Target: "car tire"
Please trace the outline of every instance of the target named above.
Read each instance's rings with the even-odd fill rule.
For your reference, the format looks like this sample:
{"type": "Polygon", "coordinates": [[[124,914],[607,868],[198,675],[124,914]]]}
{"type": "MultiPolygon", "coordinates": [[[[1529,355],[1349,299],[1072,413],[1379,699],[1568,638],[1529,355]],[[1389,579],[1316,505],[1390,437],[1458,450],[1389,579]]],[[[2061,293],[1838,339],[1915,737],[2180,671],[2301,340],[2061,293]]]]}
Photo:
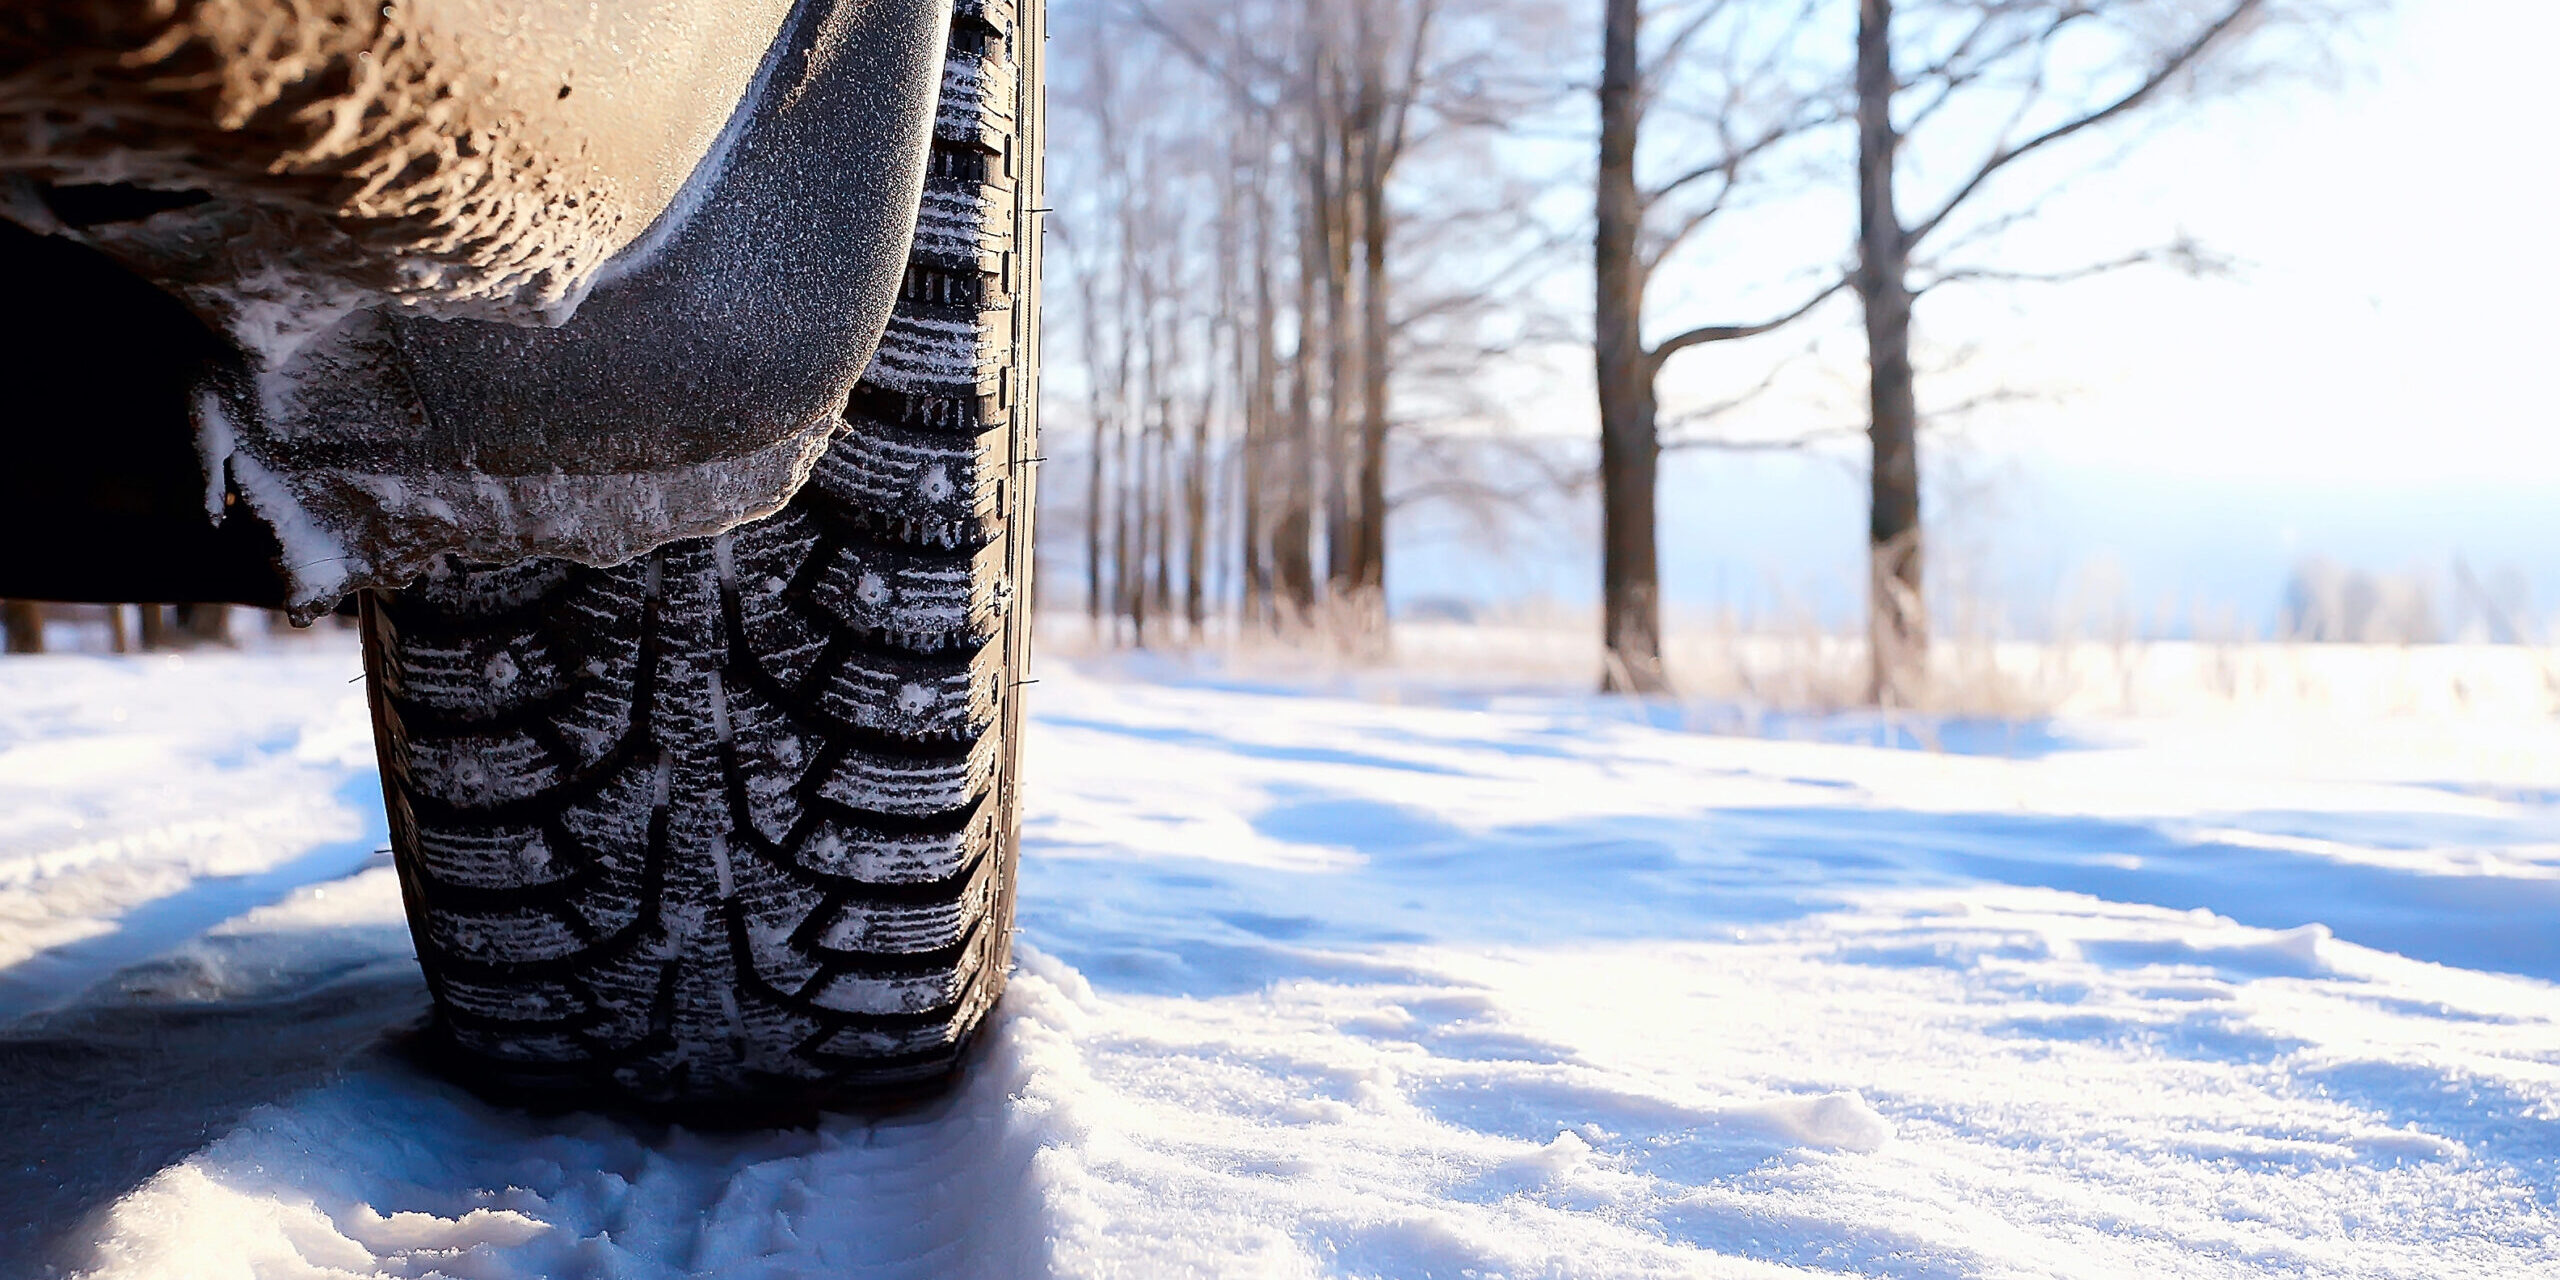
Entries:
{"type": "Polygon", "coordinates": [[[911,1094],[946,1080],[1005,985],[1013,929],[1022,679],[1028,646],[1038,312],[1039,0],[962,0],[954,20],[916,235],[895,315],[805,486],[774,516],[607,568],[540,560],[501,566],[446,564],[407,588],[363,599],[365,665],[397,870],[435,1014],[424,1041],[476,1086],[685,1112],[782,1109],[911,1094]]]}

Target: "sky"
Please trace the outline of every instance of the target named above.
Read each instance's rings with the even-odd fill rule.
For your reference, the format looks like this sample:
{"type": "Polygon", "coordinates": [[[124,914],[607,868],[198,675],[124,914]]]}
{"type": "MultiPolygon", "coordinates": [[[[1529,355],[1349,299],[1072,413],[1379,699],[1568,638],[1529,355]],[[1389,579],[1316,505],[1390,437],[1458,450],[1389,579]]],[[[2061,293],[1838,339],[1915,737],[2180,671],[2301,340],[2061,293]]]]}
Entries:
{"type": "MultiPolygon", "coordinates": [[[[2312,556],[2449,585],[2452,562],[2523,581],[2537,617],[2560,615],[2560,417],[2540,383],[2559,333],[2560,259],[2542,249],[2553,214],[2545,52],[2560,45],[2560,6],[2524,0],[2402,0],[2337,47],[2334,67],[2304,68],[2251,92],[2181,108],[2147,131],[2088,152],[2041,219],[2001,241],[1998,262],[2051,266],[2098,260],[2184,233],[2235,264],[2228,276],[2202,279],[2146,268],[2064,285],[1983,286],[1922,301],[1922,364],[1961,362],[1933,382],[1938,403],[1996,385],[2031,398],[1973,414],[1923,447],[1936,469],[1927,496],[1943,571],[1972,578],[2015,614],[2102,607],[2148,616],[2172,632],[2207,614],[2270,627],[2292,568],[2312,556]]],[[[1838,620],[1854,615],[1864,484],[1855,443],[1833,458],[1682,454],[1666,461],[1662,502],[1666,601],[1673,609],[1808,610],[1838,620]]],[[[1396,595],[1587,597],[1597,589],[1588,517],[1521,534],[1523,548],[1485,563],[1462,525],[1416,519],[1396,595]]],[[[1844,304],[1794,392],[1728,419],[1732,434],[1782,435],[1859,419],[1863,360],[1844,304]]],[[[1719,314],[1738,254],[1713,247],[1656,288],[1654,337],[1719,314]]],[[[1778,349],[1706,349],[1675,362],[1665,380],[1666,411],[1755,380],[1778,349]]],[[[1784,282],[1721,310],[1748,313],[1783,297],[1784,282]]],[[[1735,245],[1767,244],[1768,227],[1741,226],[1735,245]]]]}
{"type": "MultiPolygon", "coordinates": [[[[1916,329],[1923,347],[1968,353],[1953,382],[2034,391],[2038,402],[1965,422],[1971,447],[2161,475],[2251,476],[2279,481],[2511,481],[2526,473],[2560,477],[2560,437],[2527,383],[2558,324],[2542,301],[2560,287],[2560,260],[2532,252],[2551,213],[2539,52],[2560,43],[2560,6],[2520,0],[2401,0],[2335,41],[2326,67],[2298,66],[2249,91],[2156,109],[2144,124],[2065,144],[2056,164],[1996,181],[1976,202],[1994,212],[2052,185],[2043,213],[1975,260],[2006,267],[2067,268],[2187,235],[2234,265],[2226,277],[2201,280],[2150,267],[2062,285],[1986,285],[1940,290],[1922,300],[1916,329]]],[[[1791,279],[1769,287],[1760,259],[1825,261],[1848,232],[1843,194],[1827,189],[1734,226],[1665,270],[1651,314],[1657,335],[1703,319],[1742,319],[1801,290],[1791,279]]],[[[1754,377],[1776,340],[1682,360],[1667,375],[1665,402],[1754,377]]],[[[1938,144],[1942,170],[1970,161],[1979,140],[1938,129],[1918,135],[1938,144]]],[[[1852,400],[1860,351],[1846,344],[1823,363],[1852,400]]],[[[1901,202],[1912,219],[1940,183],[1906,175],[1901,202]]],[[[1855,317],[1845,298],[1827,314],[1830,329],[1845,332],[1855,317]]],[[[1781,397],[1761,413],[1786,418],[1801,397],[1781,397]]]]}
{"type": "MultiPolygon", "coordinates": [[[[2453,591],[2454,566],[2519,583],[2532,615],[2560,636],[2560,412],[2538,382],[2559,328],[2560,257],[2540,249],[2551,218],[2545,51],[2560,46],[2560,4],[2536,0],[2331,0],[2368,11],[2315,57],[2286,58],[2246,91],[2175,102],[2011,171],[1984,195],[1992,210],[2051,189],[2041,217],[2002,236],[1985,263],[2051,271],[2189,237],[2231,266],[2209,279],[2144,267],[2062,285],[1978,285],[1932,291],[1916,318],[1924,411],[1995,389],[2021,398],[1938,422],[1924,443],[1933,571],[2021,620],[2083,607],[2160,619],[2172,632],[2208,615],[2270,629],[2296,566],[2320,558],[2453,591]]],[[[1853,623],[1864,571],[1863,348],[1845,295],[1779,335],[1694,349],[1671,362],[1662,385],[1665,419],[1759,383],[1773,361],[1789,362],[1774,391],[1715,423],[1718,434],[1779,439],[1817,430],[1853,432],[1827,455],[1676,453],[1665,459],[1660,498],[1666,605],[1679,611],[1804,612],[1853,623]]],[[[1720,218],[1652,283],[1648,336],[1784,313],[1837,267],[1852,232],[1839,155],[1825,156],[1822,181],[1720,218]]],[[[1459,513],[1420,503],[1399,513],[1388,572],[1391,598],[1593,600],[1597,594],[1596,505],[1588,489],[1490,530],[1459,513]]],[[[1505,429],[1586,465],[1596,427],[1587,350],[1498,361],[1469,377],[1510,409],[1505,429]]],[[[1588,210],[1587,101],[1568,100],[1559,132],[1504,135],[1524,174],[1549,170],[1560,221],[1588,210]]],[[[1986,131],[1951,116],[1912,155],[1902,200],[1907,218],[1977,155],[1986,131]]],[[[1588,316],[1588,265],[1571,250],[1546,291],[1559,317],[1588,316]]],[[[1652,173],[1671,172],[1684,138],[1658,128],[1652,173]]],[[[1052,394],[1073,401],[1073,369],[1053,340],[1052,394]]],[[[1808,37],[1834,53],[1847,42],[1845,27],[1808,37]]],[[[1454,152],[1460,182],[1483,158],[1454,152]]],[[[1415,181],[1451,181],[1447,162],[1415,181]]]]}
{"type": "Polygon", "coordinates": [[[2345,52],[2352,65],[2335,85],[2288,85],[2207,108],[2112,171],[2090,177],[2051,226],[2104,239],[2118,226],[2178,227],[2242,262],[2236,280],[2199,282],[2157,272],[2043,291],[2005,325],[1988,315],[1982,328],[2074,390],[2068,423],[2026,423],[1998,445],[2059,463],[2128,468],[2151,474],[2341,484],[2548,484],[2560,477],[2560,436],[2551,404],[2533,385],[2559,324],[2546,301],[2560,291],[2560,260],[2538,251],[2552,218],[2546,51],[2560,41],[2560,7],[2526,0],[2410,0],[2345,52]]]}

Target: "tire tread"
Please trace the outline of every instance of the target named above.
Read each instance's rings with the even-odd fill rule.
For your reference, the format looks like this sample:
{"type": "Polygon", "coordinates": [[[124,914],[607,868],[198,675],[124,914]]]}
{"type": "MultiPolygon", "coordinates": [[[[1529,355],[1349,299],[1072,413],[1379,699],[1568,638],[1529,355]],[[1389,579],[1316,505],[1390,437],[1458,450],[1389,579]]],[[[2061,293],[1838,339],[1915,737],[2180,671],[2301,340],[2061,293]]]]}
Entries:
{"type": "Polygon", "coordinates": [[[808,484],[776,515],[718,536],[672,543],[624,566],[444,564],[405,591],[367,596],[362,630],[396,864],[436,1011],[436,1047],[478,1084],[687,1110],[908,1088],[946,1075],[1002,989],[1012,921],[1019,670],[1028,626],[1017,605],[1028,539],[1029,383],[1036,256],[1016,251],[1029,220],[1016,4],[963,0],[954,21],[918,236],[887,333],[808,484]]]}

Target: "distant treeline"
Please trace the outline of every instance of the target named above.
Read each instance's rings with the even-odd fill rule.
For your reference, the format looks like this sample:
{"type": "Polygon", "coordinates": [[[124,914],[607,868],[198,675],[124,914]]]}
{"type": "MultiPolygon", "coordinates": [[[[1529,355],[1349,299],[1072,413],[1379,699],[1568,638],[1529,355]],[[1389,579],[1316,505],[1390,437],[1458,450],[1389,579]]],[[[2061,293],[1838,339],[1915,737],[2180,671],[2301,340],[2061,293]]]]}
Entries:
{"type": "Polygon", "coordinates": [[[1071,555],[1094,627],[1136,645],[1197,634],[1214,621],[1321,633],[1357,649],[1383,637],[1388,521],[1402,504],[1440,500],[1494,515],[1519,494],[1438,442],[1493,433],[1554,402],[1559,371],[1586,368],[1599,465],[1538,480],[1600,497],[1605,683],[1638,691],[1663,688],[1656,502],[1711,499],[1657,494],[1660,453],[1682,447],[1789,448],[1862,439],[1869,466],[1868,694],[1881,703],[1918,698],[1929,636],[1921,452],[1925,428],[1971,403],[1932,397],[1914,350],[1932,291],[1991,282],[2048,284],[2141,264],[2211,270],[2214,257],[2178,235],[2062,263],[2012,261],[2002,234],[2035,216],[2056,186],[2129,142],[2136,118],[2315,64],[2355,0],[1115,0],[1053,0],[1049,371],[1052,563],[1071,555]],[[1864,347],[1862,422],[1790,439],[1719,437],[1715,405],[1663,419],[1659,386],[1676,356],[1808,323],[1835,325],[1864,347]],[[1740,262],[1764,268],[1753,314],[1669,316],[1662,281],[1740,262]],[[1817,253],[1790,255],[1734,233],[1737,212],[1782,202],[1821,211],[1842,237],[1817,253]]]}

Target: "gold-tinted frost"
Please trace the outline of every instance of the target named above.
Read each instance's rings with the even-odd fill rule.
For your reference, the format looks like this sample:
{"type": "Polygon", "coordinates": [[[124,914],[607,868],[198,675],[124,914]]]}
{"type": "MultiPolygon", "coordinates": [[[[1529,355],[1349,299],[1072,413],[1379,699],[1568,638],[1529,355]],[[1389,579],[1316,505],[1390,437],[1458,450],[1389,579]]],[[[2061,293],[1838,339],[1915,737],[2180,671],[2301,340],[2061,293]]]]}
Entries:
{"type": "MultiPolygon", "coordinates": [[[[573,308],[598,269],[661,214],[718,136],[786,7],[771,0],[723,15],[673,3],[604,6],[447,0],[387,5],[365,0],[170,0],[141,5],[92,2],[9,6],[0,17],[0,170],[45,184],[119,183],[208,193],[210,202],[86,230],[81,236],[182,297],[268,365],[349,308],[386,302],[433,315],[555,324],[573,308]]],[[[22,222],[42,221],[42,208],[21,189],[8,211],[22,222]]]]}

